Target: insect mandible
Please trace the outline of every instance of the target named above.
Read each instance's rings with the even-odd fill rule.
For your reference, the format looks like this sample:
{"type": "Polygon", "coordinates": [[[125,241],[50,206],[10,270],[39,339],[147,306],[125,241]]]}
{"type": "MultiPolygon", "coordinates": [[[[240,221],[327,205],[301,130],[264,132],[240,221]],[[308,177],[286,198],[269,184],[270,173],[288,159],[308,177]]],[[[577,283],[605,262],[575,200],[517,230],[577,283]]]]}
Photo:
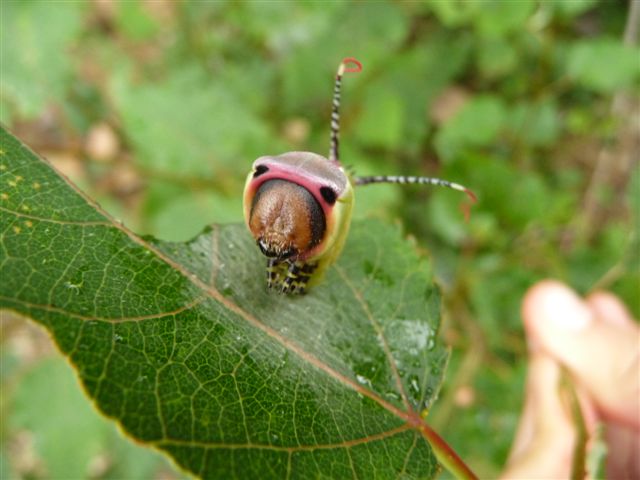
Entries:
{"type": "Polygon", "coordinates": [[[285,293],[305,293],[307,289],[321,279],[326,268],[336,260],[343,248],[349,228],[354,201],[354,186],[382,183],[422,184],[443,186],[464,192],[475,202],[475,195],[464,186],[437,178],[409,176],[381,176],[353,177],[347,173],[340,163],[339,154],[339,113],[342,77],[347,72],[361,72],[362,64],[354,58],[345,58],[340,64],[335,77],[331,118],[330,150],[328,158],[309,152],[289,152],[275,156],[262,156],[255,161],[247,178],[244,191],[244,215],[245,221],[258,246],[267,259],[267,286],[285,293]]]}

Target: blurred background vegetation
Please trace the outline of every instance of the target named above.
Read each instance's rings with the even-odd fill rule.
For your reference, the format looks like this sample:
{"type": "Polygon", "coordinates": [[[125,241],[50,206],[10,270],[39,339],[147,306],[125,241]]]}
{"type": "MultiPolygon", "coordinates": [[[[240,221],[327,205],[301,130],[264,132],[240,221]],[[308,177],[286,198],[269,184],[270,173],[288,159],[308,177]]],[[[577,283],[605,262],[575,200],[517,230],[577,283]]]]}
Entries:
{"type": "MultiPolygon", "coordinates": [[[[358,174],[434,175],[465,184],[476,191],[480,200],[467,224],[459,210],[460,196],[453,191],[391,186],[368,187],[357,192],[355,217],[398,221],[432,259],[447,302],[442,335],[453,348],[447,382],[429,420],[482,478],[496,476],[505,460],[520,410],[527,353],[518,309],[525,290],[538,280],[549,277],[563,279],[583,294],[601,287],[619,293],[636,315],[640,314],[639,215],[640,54],[635,43],[639,19],[630,17],[628,0],[529,0],[325,2],[247,1],[2,1],[1,121],[133,230],[171,240],[188,240],[209,223],[242,222],[241,194],[246,173],[255,157],[299,149],[327,154],[333,74],[341,58],[354,55],[364,63],[363,73],[347,77],[343,92],[342,159],[358,174]]],[[[169,465],[157,455],[121,439],[110,424],[97,416],[82,398],[68,366],[54,355],[45,334],[5,314],[2,326],[1,478],[176,478],[169,465]]]]}

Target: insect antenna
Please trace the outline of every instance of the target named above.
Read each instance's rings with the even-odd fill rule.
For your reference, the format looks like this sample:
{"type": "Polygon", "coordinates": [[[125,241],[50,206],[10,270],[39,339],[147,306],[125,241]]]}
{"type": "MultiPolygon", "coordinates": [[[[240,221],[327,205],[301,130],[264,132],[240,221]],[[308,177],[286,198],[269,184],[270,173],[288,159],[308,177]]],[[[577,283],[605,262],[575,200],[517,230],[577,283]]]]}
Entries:
{"type": "Polygon", "coordinates": [[[344,73],[356,73],[362,71],[362,65],[357,59],[350,57],[343,59],[339,66],[336,74],[332,104],[331,123],[330,149],[329,156],[329,161],[339,162],[339,112],[341,91],[342,77],[344,73]],[[351,64],[356,66],[347,66],[351,64]]]}
{"type": "Polygon", "coordinates": [[[420,184],[441,186],[464,192],[473,202],[477,201],[476,195],[469,189],[459,184],[438,178],[428,177],[406,176],[366,176],[364,177],[355,177],[353,180],[354,184],[358,186],[368,185],[378,183],[409,184],[420,184]]]}
{"type": "MultiPolygon", "coordinates": [[[[363,177],[353,177],[353,183],[357,186],[367,185],[381,183],[408,184],[414,184],[433,185],[445,187],[464,192],[470,199],[472,203],[477,202],[477,198],[473,191],[462,185],[442,179],[430,177],[404,176],[367,176],[363,177]]],[[[470,214],[470,205],[464,203],[461,207],[466,220],[468,221],[470,214]]]]}

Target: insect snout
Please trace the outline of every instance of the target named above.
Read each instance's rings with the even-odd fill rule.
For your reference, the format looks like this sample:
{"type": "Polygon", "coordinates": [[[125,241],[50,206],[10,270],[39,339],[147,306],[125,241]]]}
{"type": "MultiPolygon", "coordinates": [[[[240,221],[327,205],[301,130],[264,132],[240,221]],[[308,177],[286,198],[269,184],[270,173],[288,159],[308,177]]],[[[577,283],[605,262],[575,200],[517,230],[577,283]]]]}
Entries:
{"type": "Polygon", "coordinates": [[[257,244],[261,251],[265,256],[269,258],[273,258],[279,260],[285,260],[295,256],[299,253],[295,248],[291,247],[287,248],[283,250],[274,248],[272,243],[268,242],[262,237],[257,240],[257,244]]]}

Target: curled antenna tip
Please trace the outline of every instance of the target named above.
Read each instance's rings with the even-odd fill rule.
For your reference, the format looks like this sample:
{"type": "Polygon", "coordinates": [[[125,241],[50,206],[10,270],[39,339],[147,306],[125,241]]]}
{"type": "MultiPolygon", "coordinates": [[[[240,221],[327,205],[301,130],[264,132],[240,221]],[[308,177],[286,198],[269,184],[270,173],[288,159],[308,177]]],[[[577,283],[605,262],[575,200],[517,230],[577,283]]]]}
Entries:
{"type": "Polygon", "coordinates": [[[477,198],[474,192],[467,188],[462,185],[456,183],[450,182],[449,187],[459,191],[463,192],[471,199],[472,203],[476,203],[477,202],[477,198]]]}
{"type": "Polygon", "coordinates": [[[362,71],[362,63],[353,57],[348,57],[343,59],[340,65],[339,70],[340,72],[349,73],[357,73],[362,71]],[[348,66],[353,65],[355,66],[348,66]]]}
{"type": "Polygon", "coordinates": [[[473,204],[477,202],[477,198],[474,192],[464,186],[461,190],[471,199],[471,203],[461,203],[460,207],[465,219],[465,222],[469,223],[471,212],[471,208],[473,204]]]}
{"type": "Polygon", "coordinates": [[[471,199],[472,203],[476,203],[477,201],[477,197],[474,192],[469,189],[465,188],[463,190],[466,195],[471,199]]]}

